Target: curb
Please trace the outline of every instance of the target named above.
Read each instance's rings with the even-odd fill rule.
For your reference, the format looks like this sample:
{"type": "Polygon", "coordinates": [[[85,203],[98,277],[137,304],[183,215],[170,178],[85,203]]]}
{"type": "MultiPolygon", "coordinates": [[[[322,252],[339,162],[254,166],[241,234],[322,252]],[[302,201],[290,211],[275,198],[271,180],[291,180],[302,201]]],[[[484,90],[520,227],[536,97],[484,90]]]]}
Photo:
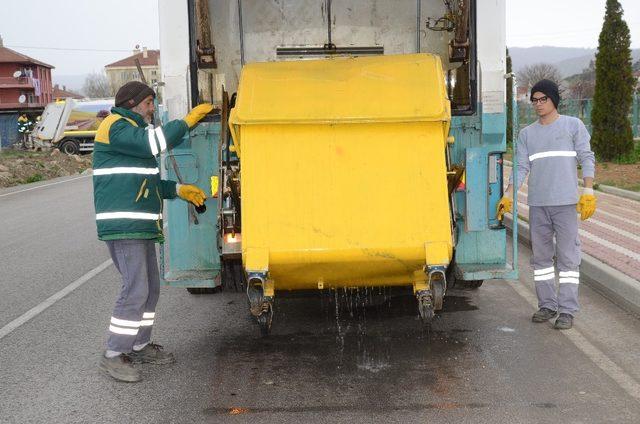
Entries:
{"type": "MultiPolygon", "coordinates": [[[[583,252],[580,270],[582,281],[590,287],[594,289],[620,307],[640,317],[640,281],[636,280],[617,270],[597,259],[583,252]]],[[[525,245],[530,246],[529,224],[519,218],[518,223],[518,236],[519,242],[525,245]]],[[[505,225],[510,232],[512,225],[512,219],[505,215],[505,225]]]]}
{"type": "MultiPolygon", "coordinates": [[[[611,186],[599,184],[596,183],[597,187],[595,190],[625,198],[633,200],[640,201],[640,192],[637,192],[626,190],[611,186]]],[[[512,162],[507,160],[503,160],[503,163],[508,166],[512,166],[512,162]]],[[[579,184],[582,185],[582,181],[579,180],[579,184]]]]}
{"type": "Polygon", "coordinates": [[[595,189],[603,192],[633,200],[640,201],[640,193],[622,189],[615,187],[599,184],[597,189],[595,189]]]}

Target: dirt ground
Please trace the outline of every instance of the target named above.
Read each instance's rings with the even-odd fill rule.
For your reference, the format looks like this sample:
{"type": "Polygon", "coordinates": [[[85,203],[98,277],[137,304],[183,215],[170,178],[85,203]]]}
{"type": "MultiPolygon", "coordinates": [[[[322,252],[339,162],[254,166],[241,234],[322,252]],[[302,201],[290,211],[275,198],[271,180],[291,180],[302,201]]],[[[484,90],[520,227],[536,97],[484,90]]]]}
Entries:
{"type": "Polygon", "coordinates": [[[46,180],[58,177],[80,174],[91,167],[92,155],[74,156],[69,156],[56,149],[51,151],[37,152],[8,149],[0,151],[0,188],[46,180]]]}
{"type": "MultiPolygon", "coordinates": [[[[69,156],[61,153],[56,149],[51,151],[37,152],[14,150],[0,150],[0,188],[7,187],[71,175],[80,174],[91,167],[91,155],[75,156],[69,156]]],[[[596,163],[596,184],[604,184],[634,191],[640,191],[640,163],[634,164],[596,163]]],[[[510,155],[505,155],[505,159],[510,160],[510,155]]]]}
{"type": "Polygon", "coordinates": [[[632,164],[600,163],[596,163],[596,183],[613,186],[624,189],[634,191],[640,191],[640,163],[632,164]]]}

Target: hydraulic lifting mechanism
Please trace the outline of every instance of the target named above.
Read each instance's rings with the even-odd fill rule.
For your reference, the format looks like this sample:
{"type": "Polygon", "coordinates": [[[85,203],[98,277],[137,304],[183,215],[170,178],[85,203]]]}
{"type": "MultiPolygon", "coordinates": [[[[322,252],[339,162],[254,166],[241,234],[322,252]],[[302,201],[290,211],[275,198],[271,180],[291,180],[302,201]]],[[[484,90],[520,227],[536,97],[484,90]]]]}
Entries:
{"type": "MultiPolygon", "coordinates": [[[[235,11],[213,0],[187,0],[189,12],[189,97],[192,105],[207,100],[221,105],[203,126],[214,129],[191,134],[190,143],[169,153],[166,160],[169,177],[180,177],[195,168],[209,178],[216,205],[200,218],[200,229],[180,227],[199,223],[192,210],[184,214],[178,205],[168,205],[168,247],[171,270],[163,270],[164,284],[186,287],[193,293],[211,292],[221,285],[224,290],[246,292],[250,311],[265,336],[271,331],[276,291],[412,287],[421,319],[428,324],[441,309],[448,289],[454,287],[478,288],[486,278],[512,278],[518,271],[506,261],[506,228],[489,215],[502,194],[502,153],[504,149],[504,123],[493,126],[480,107],[476,32],[477,0],[417,0],[415,4],[415,37],[399,42],[407,33],[392,34],[384,25],[401,28],[402,21],[389,23],[383,15],[371,19],[371,31],[348,30],[363,27],[349,8],[333,0],[323,0],[319,18],[325,29],[314,26],[300,41],[291,39],[289,11],[238,0],[235,11]],[[274,12],[274,41],[263,35],[268,14],[274,12]],[[215,246],[207,246],[213,232],[206,229],[207,214],[215,227],[215,246]],[[395,184],[379,180],[382,169],[395,176],[395,184]],[[193,241],[206,246],[185,259],[193,241]],[[231,33],[237,36],[237,45],[227,43],[231,33]],[[210,140],[199,144],[198,133],[210,140]],[[415,42],[415,50],[402,47],[415,42]],[[397,193],[398,184],[407,192],[397,193]],[[184,241],[185,231],[193,240],[184,241]],[[210,23],[209,13],[218,20],[210,23]]],[[[314,23],[301,22],[301,29],[314,23]]],[[[358,7],[371,6],[363,0],[358,7]]]]}

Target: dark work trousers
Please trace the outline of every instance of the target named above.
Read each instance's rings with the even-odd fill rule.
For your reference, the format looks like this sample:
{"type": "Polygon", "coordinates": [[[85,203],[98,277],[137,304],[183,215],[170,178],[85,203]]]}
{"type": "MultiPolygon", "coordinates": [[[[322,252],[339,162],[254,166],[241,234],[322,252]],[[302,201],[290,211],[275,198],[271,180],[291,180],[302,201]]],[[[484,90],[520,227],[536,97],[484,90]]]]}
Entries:
{"type": "Polygon", "coordinates": [[[110,253],[115,266],[122,276],[122,285],[112,314],[108,333],[107,350],[126,353],[132,352],[133,346],[149,343],[155,316],[155,310],[159,296],[159,277],[154,240],[133,239],[131,240],[120,240],[106,241],[110,253]]]}
{"type": "Polygon", "coordinates": [[[576,205],[564,205],[560,206],[529,206],[529,218],[532,249],[533,254],[531,261],[534,271],[534,279],[539,308],[546,308],[574,316],[579,310],[578,296],[579,278],[579,267],[581,259],[580,244],[578,234],[578,219],[576,211],[576,205]],[[558,273],[558,289],[555,283],[556,273],[556,265],[558,273]]]}

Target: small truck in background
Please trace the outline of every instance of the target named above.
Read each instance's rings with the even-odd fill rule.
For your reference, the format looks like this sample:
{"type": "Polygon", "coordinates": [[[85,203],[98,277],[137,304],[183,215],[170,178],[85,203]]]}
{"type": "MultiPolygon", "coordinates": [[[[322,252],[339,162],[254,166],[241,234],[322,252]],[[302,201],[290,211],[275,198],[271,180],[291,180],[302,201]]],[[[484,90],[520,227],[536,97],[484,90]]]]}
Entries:
{"type": "Polygon", "coordinates": [[[49,145],[67,154],[86,154],[93,151],[94,138],[98,127],[104,118],[109,115],[111,109],[114,105],[114,99],[84,100],[76,100],[69,98],[65,100],[51,103],[46,106],[41,118],[30,135],[32,139],[32,145],[49,145]]]}

